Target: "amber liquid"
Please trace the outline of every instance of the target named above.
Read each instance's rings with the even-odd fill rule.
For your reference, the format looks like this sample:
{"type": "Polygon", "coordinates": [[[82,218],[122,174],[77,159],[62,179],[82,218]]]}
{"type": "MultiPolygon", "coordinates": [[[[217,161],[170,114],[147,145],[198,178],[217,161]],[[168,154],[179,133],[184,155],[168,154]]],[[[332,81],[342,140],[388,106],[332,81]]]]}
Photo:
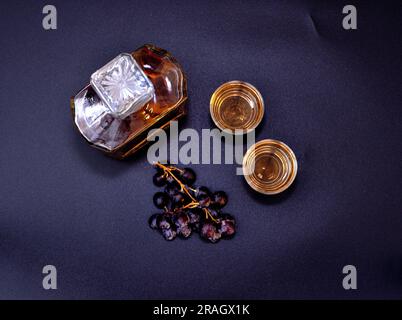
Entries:
{"type": "Polygon", "coordinates": [[[266,183],[274,182],[282,173],[282,167],[279,160],[273,155],[268,154],[264,154],[257,157],[255,161],[255,168],[254,173],[258,179],[266,183]]]}
{"type": "Polygon", "coordinates": [[[243,170],[245,174],[245,179],[254,190],[264,194],[277,194],[287,189],[295,179],[297,172],[297,160],[292,150],[282,142],[270,139],[266,139],[258,142],[250,148],[246,153],[243,160],[243,170]]]}
{"type": "Polygon", "coordinates": [[[233,96],[224,100],[220,106],[222,119],[226,123],[231,127],[238,128],[243,128],[245,124],[249,121],[252,113],[252,109],[248,101],[242,97],[238,96],[233,96]]]}
{"type": "Polygon", "coordinates": [[[251,85],[247,83],[239,81],[230,81],[220,86],[214,93],[211,98],[210,105],[210,109],[211,115],[215,123],[220,129],[224,130],[226,129],[232,131],[239,130],[246,132],[255,128],[261,120],[264,112],[264,105],[263,100],[258,90],[251,85]]]}

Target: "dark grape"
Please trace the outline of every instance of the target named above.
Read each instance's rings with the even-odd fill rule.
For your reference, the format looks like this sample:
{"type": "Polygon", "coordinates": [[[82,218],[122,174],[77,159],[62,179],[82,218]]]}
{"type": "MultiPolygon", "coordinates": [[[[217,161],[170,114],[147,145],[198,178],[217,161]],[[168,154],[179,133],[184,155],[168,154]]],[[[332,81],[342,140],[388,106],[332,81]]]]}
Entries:
{"type": "Polygon", "coordinates": [[[205,222],[201,227],[200,234],[201,238],[202,238],[209,241],[213,243],[215,243],[219,241],[221,237],[221,234],[217,229],[215,224],[211,222],[205,222]]]}
{"type": "Polygon", "coordinates": [[[190,219],[189,224],[194,231],[198,231],[201,219],[202,210],[198,208],[194,208],[194,209],[188,211],[187,213],[190,219]]]}
{"type": "Polygon", "coordinates": [[[223,191],[217,191],[212,194],[212,207],[216,208],[217,209],[221,209],[226,206],[227,202],[228,202],[228,198],[227,194],[223,191]]]}
{"type": "Polygon", "coordinates": [[[160,219],[159,224],[159,228],[162,230],[166,229],[170,229],[170,228],[174,227],[174,225],[172,221],[169,217],[165,216],[164,216],[160,219]]]}
{"type": "Polygon", "coordinates": [[[200,207],[205,208],[209,207],[209,206],[211,203],[211,198],[209,196],[205,195],[203,196],[199,196],[197,199],[197,200],[199,203],[200,207]]]}
{"type": "Polygon", "coordinates": [[[183,179],[184,184],[191,186],[195,183],[196,179],[196,175],[194,171],[193,170],[189,168],[185,168],[182,173],[181,175],[182,181],[183,179]]]}
{"type": "Polygon", "coordinates": [[[167,179],[167,183],[170,184],[172,184],[178,186],[178,182],[170,175],[167,175],[169,176],[165,179],[167,179]]]}
{"type": "Polygon", "coordinates": [[[232,215],[226,214],[222,214],[220,220],[219,227],[218,225],[218,230],[222,235],[222,237],[226,239],[230,238],[234,236],[236,232],[236,224],[235,220],[232,215]]]}
{"type": "Polygon", "coordinates": [[[161,214],[155,214],[151,216],[148,221],[149,225],[152,229],[157,229],[159,228],[159,224],[163,217],[163,215],[161,214]]]}
{"type": "Polygon", "coordinates": [[[171,197],[177,193],[178,193],[180,188],[177,185],[173,184],[168,184],[165,188],[165,190],[164,190],[166,194],[167,194],[171,197]]]}
{"type": "Polygon", "coordinates": [[[167,182],[166,176],[165,176],[163,172],[162,173],[158,172],[153,176],[153,182],[155,186],[160,187],[164,186],[167,182]]]}
{"type": "Polygon", "coordinates": [[[175,220],[175,224],[177,231],[178,235],[179,235],[184,238],[189,238],[192,232],[190,225],[189,226],[190,219],[187,213],[183,212],[181,212],[176,216],[175,220]]]}
{"type": "Polygon", "coordinates": [[[186,226],[182,226],[179,230],[178,228],[179,234],[182,238],[186,239],[190,237],[192,233],[192,229],[190,225],[184,225],[186,226]]]}
{"type": "Polygon", "coordinates": [[[162,192],[158,192],[154,194],[153,200],[154,204],[157,208],[162,209],[168,206],[169,204],[169,198],[167,194],[162,192]]]}
{"type": "Polygon", "coordinates": [[[200,205],[200,207],[208,207],[211,203],[211,194],[208,188],[203,186],[199,187],[195,190],[195,196],[200,205]]]}
{"type": "Polygon", "coordinates": [[[190,221],[190,219],[187,213],[182,211],[183,212],[178,212],[174,219],[175,221],[176,226],[185,225],[183,224],[188,224],[190,221]]]}
{"type": "Polygon", "coordinates": [[[200,198],[198,197],[203,197],[207,196],[210,197],[211,193],[209,189],[207,187],[203,186],[196,188],[195,192],[193,193],[195,193],[195,197],[198,199],[200,198]]]}
{"type": "Polygon", "coordinates": [[[172,202],[174,206],[179,207],[183,206],[186,200],[185,194],[178,192],[171,196],[172,202]]]}
{"type": "Polygon", "coordinates": [[[162,229],[162,234],[164,238],[168,241],[171,241],[175,239],[177,234],[176,230],[172,229],[174,228],[170,228],[168,229],[162,229]]]}

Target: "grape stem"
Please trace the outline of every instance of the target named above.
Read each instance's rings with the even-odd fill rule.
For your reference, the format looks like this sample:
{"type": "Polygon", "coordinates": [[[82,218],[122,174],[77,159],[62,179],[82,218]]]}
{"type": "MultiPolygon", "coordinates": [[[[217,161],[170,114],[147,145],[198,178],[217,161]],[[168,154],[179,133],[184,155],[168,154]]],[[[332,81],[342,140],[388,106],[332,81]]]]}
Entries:
{"type": "Polygon", "coordinates": [[[193,202],[197,202],[187,189],[185,185],[176,177],[172,171],[177,170],[181,171],[182,173],[182,170],[178,169],[179,168],[168,166],[170,167],[160,164],[162,163],[157,162],[154,164],[164,170],[164,173],[169,175],[179,184],[181,191],[186,193],[191,199],[193,202]]]}
{"type": "Polygon", "coordinates": [[[210,219],[209,218],[216,223],[217,223],[219,222],[215,219],[207,208],[203,208],[203,212],[204,211],[206,215],[206,219],[210,219]]]}
{"type": "MultiPolygon", "coordinates": [[[[154,165],[160,168],[164,171],[164,175],[169,176],[170,176],[179,184],[181,192],[185,192],[189,197],[192,201],[180,209],[193,209],[199,206],[199,202],[193,197],[189,191],[190,190],[194,192],[195,190],[185,185],[177,178],[173,172],[173,171],[177,171],[181,173],[184,171],[180,169],[173,166],[166,166],[162,164],[159,162],[155,162],[154,165]]],[[[210,219],[216,223],[218,222],[212,215],[208,209],[207,208],[203,208],[203,210],[206,216],[206,219],[210,219]]]]}

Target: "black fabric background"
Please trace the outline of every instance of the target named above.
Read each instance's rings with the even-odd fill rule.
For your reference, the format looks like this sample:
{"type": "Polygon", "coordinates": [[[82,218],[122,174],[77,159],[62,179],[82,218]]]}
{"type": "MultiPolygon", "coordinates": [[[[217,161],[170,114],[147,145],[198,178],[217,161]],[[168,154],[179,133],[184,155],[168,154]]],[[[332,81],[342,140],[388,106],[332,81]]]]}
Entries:
{"type": "Polygon", "coordinates": [[[401,130],[402,72],[401,56],[402,8],[400,2],[372,1],[143,1],[55,1],[59,19],[58,31],[45,32],[42,28],[42,11],[45,1],[2,1],[0,5],[0,184],[0,298],[81,299],[85,298],[190,299],[224,298],[228,299],[347,298],[402,298],[402,210],[401,130]],[[91,73],[121,52],[129,52],[145,43],[152,43],[172,52],[187,73],[189,90],[188,116],[181,127],[198,129],[214,127],[209,115],[209,99],[216,87],[226,81],[237,79],[250,82],[260,90],[266,101],[266,115],[257,132],[257,139],[274,138],[289,143],[298,157],[300,169],[296,182],[288,192],[276,197],[265,197],[253,193],[232,165],[195,165],[201,184],[227,191],[231,200],[226,210],[237,217],[240,226],[235,240],[209,245],[195,237],[188,241],[166,242],[147,227],[147,219],[155,211],[151,199],[156,189],[152,184],[153,171],[147,162],[145,150],[129,161],[121,162],[106,157],[86,144],[73,128],[68,99],[87,83],[91,73]],[[342,27],[342,7],[353,3],[358,9],[358,31],[345,31],[342,27]],[[358,272],[358,291],[345,291],[342,287],[342,267],[348,264],[356,265],[358,272]],[[58,268],[58,291],[42,290],[42,267],[49,263],[58,268]]]}

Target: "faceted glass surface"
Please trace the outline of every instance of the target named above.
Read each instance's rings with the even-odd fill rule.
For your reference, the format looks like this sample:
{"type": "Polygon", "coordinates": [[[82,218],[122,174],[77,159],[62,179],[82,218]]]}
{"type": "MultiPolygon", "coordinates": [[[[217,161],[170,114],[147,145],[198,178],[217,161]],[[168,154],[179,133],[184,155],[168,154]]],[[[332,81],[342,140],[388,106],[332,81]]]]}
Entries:
{"type": "Polygon", "coordinates": [[[91,77],[91,85],[109,108],[113,116],[123,119],[140,108],[152,98],[154,94],[154,87],[135,60],[130,54],[123,53],[118,56],[96,72],[91,77]]]}
{"type": "Polygon", "coordinates": [[[165,50],[150,45],[146,45],[133,52],[132,56],[153,85],[155,93],[150,101],[142,105],[140,109],[123,119],[113,115],[105,103],[90,84],[85,87],[75,96],[71,98],[71,104],[75,125],[88,142],[96,147],[109,153],[119,158],[124,158],[131,149],[131,144],[136,142],[147,130],[156,126],[161,127],[165,125],[171,120],[184,115],[184,103],[187,98],[187,91],[186,80],[182,68],[172,56],[165,50]]]}

